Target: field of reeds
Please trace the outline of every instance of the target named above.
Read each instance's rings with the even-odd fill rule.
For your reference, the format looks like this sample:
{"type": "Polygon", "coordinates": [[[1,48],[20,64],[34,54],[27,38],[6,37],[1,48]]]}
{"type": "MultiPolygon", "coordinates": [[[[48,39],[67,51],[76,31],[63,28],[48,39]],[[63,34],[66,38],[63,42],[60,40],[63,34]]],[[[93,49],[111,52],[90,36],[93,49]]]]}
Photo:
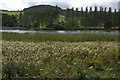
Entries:
{"type": "MultiPolygon", "coordinates": [[[[24,34],[24,36],[24,37],[22,37],[21,35],[23,34],[16,34],[16,39],[21,40],[21,37],[23,41],[14,41],[14,36],[15,38],[14,34],[11,33],[7,35],[8,37],[9,38],[5,37],[6,32],[3,37],[4,40],[2,42],[3,66],[2,65],[3,74],[3,78],[13,77],[16,78],[21,78],[19,77],[26,78],[120,78],[120,63],[118,59],[118,43],[116,42],[110,41],[96,42],[98,41],[90,42],[92,41],[86,42],[73,42],[49,41],[44,41],[36,43],[37,42],[27,42],[28,41],[27,39],[25,43],[25,38],[23,38],[26,37],[26,39],[29,38],[28,34],[24,34]],[[13,41],[8,41],[9,39],[13,41]]],[[[37,37],[31,37],[32,40],[36,38],[37,37]]],[[[60,39],[58,35],[57,33],[56,36],[60,39]]],[[[40,39],[40,37],[38,36],[39,38],[36,39],[40,39]]],[[[77,38],[76,35],[75,38],[77,38]]],[[[72,39],[75,40],[77,39],[72,39]]]]}

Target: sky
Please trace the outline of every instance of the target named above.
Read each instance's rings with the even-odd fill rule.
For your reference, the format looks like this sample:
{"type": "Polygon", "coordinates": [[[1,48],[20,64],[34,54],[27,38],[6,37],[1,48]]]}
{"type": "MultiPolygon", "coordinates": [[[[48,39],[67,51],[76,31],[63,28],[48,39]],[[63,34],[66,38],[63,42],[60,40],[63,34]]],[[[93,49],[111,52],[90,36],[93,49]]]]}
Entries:
{"type": "Polygon", "coordinates": [[[101,7],[99,6],[108,7],[106,8],[111,7],[113,8],[111,9],[118,9],[118,3],[120,0],[58,0],[60,1],[56,0],[0,0],[0,9],[9,10],[24,10],[22,9],[27,8],[31,6],[38,5],[44,5],[42,4],[49,5],[57,5],[62,8],[65,9],[68,7],[68,8],[72,8],[72,7],[76,8],[76,7],[80,9],[82,6],[85,10],[86,5],[87,7],[94,6],[92,7],[96,6],[101,7]]]}

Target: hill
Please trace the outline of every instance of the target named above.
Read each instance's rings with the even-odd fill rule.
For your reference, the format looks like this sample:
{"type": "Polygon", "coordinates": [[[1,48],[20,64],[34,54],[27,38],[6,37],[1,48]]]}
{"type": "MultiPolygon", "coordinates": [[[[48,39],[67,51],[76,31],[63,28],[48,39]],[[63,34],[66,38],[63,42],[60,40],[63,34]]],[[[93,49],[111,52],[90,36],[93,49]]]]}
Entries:
{"type": "MultiPolygon", "coordinates": [[[[55,8],[55,6],[47,5],[36,5],[38,6],[33,6],[26,8],[25,8],[22,10],[23,12],[27,10],[32,10],[40,8],[38,9],[41,10],[42,10],[46,8],[55,8]]],[[[20,11],[11,11],[5,10],[1,10],[3,14],[14,15],[19,15],[20,13],[20,11]]],[[[65,15],[65,11],[67,10],[64,10],[59,7],[58,8],[60,16],[61,15],[65,15]]]]}
{"type": "MultiPolygon", "coordinates": [[[[57,8],[56,7],[56,6],[46,5],[36,5],[38,6],[33,6],[23,9],[23,11],[36,10],[34,9],[45,10],[48,8],[53,9],[57,8]]],[[[57,6],[58,10],[59,11],[59,15],[65,15],[65,11],[67,10],[64,10],[57,6]]]]}

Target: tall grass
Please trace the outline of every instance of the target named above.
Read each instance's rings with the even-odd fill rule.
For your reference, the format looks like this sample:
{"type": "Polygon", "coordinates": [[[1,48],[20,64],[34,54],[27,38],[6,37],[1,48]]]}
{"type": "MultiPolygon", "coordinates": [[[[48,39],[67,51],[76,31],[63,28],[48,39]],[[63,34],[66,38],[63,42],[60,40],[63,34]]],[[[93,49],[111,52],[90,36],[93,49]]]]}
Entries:
{"type": "Polygon", "coordinates": [[[27,42],[25,41],[29,42],[33,42],[31,41],[35,42],[48,41],[55,41],[70,42],[79,42],[94,41],[118,41],[118,35],[116,34],[92,34],[94,33],[88,34],[89,33],[81,34],[67,34],[53,33],[32,33],[34,34],[30,33],[32,34],[28,33],[21,34],[17,33],[11,33],[3,32],[2,34],[2,38],[3,40],[14,41],[23,41],[27,42]]]}

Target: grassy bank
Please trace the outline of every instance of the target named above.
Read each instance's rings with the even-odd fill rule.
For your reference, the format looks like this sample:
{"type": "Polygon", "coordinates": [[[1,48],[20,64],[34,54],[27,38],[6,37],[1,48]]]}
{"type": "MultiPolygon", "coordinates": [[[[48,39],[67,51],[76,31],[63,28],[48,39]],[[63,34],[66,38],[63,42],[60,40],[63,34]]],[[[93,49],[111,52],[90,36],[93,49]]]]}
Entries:
{"type": "Polygon", "coordinates": [[[116,34],[94,34],[90,33],[92,34],[85,33],[87,34],[67,34],[53,33],[36,33],[32,34],[31,32],[31,34],[27,33],[22,34],[16,33],[9,33],[3,32],[2,34],[2,38],[3,40],[12,41],[20,41],[33,42],[31,41],[35,42],[48,41],[55,41],[70,42],[79,42],[83,41],[81,42],[92,41],[118,41],[118,35],[116,34]]]}
{"type": "Polygon", "coordinates": [[[74,43],[68,42],[57,42],[55,41],[34,43],[34,42],[8,41],[3,41],[2,43],[3,65],[2,64],[3,69],[1,70],[3,70],[2,75],[3,73],[3,78],[6,78],[10,76],[16,78],[14,77],[18,78],[22,77],[22,78],[26,77],[33,78],[58,78],[94,78],[120,78],[118,54],[118,43],[114,42],[72,42],[74,43]]]}
{"type": "Polygon", "coordinates": [[[27,28],[19,27],[2,27],[2,30],[29,30],[27,28]]]}
{"type": "Polygon", "coordinates": [[[73,28],[69,29],[71,28],[67,29],[61,29],[57,28],[59,29],[51,28],[33,28],[29,29],[31,28],[18,27],[2,27],[3,30],[17,30],[15,29],[20,30],[32,30],[30,29],[35,30],[104,30],[108,31],[115,30],[120,30],[119,28],[114,28],[107,30],[103,28],[94,28],[96,27],[92,28],[81,27],[79,28],[73,28]]]}

